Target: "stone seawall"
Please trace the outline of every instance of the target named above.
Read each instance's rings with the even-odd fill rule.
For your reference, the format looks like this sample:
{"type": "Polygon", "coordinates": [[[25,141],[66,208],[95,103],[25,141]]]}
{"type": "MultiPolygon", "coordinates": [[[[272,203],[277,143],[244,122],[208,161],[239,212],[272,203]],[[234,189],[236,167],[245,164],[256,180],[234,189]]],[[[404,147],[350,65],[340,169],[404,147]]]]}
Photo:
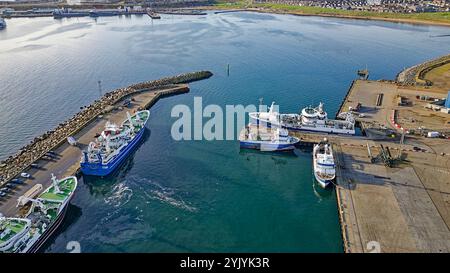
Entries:
{"type": "Polygon", "coordinates": [[[408,68],[402,71],[397,75],[396,80],[400,85],[405,85],[409,86],[414,85],[425,86],[429,86],[432,84],[424,78],[425,74],[431,70],[437,67],[450,63],[450,54],[431,60],[425,62],[408,68]]]}
{"type": "Polygon", "coordinates": [[[99,115],[105,113],[115,104],[124,98],[142,90],[157,89],[166,86],[193,82],[211,77],[212,73],[208,71],[198,71],[160,79],[131,85],[125,88],[120,88],[110,92],[106,93],[103,97],[89,105],[82,108],[82,110],[67,120],[61,123],[55,128],[46,132],[40,136],[35,138],[31,143],[21,148],[16,154],[9,157],[0,163],[0,185],[2,185],[19,174],[37,160],[43,156],[48,152],[66,141],[67,137],[72,135],[84,127],[99,115]]]}

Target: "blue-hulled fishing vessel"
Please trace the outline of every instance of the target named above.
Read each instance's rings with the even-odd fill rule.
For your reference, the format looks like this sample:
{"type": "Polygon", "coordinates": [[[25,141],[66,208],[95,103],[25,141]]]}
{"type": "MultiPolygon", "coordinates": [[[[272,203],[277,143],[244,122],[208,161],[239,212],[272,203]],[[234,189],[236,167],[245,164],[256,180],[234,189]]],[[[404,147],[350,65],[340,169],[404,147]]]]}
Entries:
{"type": "Polygon", "coordinates": [[[143,110],[131,115],[127,112],[127,118],[123,121],[121,126],[108,122],[106,123],[105,128],[99,136],[92,142],[88,146],[87,150],[83,151],[83,155],[80,163],[82,173],[86,175],[102,176],[106,176],[113,172],[127,157],[132,152],[134,147],[138,144],[143,135],[150,113],[148,110],[143,110]]]}

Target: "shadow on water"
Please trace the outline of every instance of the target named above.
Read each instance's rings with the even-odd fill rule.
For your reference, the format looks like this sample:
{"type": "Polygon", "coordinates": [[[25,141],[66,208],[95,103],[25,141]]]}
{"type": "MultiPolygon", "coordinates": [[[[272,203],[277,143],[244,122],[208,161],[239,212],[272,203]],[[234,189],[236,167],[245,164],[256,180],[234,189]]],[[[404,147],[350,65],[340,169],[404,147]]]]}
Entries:
{"type": "Polygon", "coordinates": [[[129,171],[133,168],[134,164],[134,155],[138,148],[145,142],[150,138],[151,132],[147,127],[144,132],[143,136],[140,142],[133,149],[125,160],[112,173],[105,177],[101,177],[86,175],[82,175],[83,180],[84,184],[88,187],[90,194],[94,196],[104,196],[112,190],[115,185],[117,181],[120,181],[124,179],[129,171]]]}
{"type": "Polygon", "coordinates": [[[261,151],[250,149],[240,149],[239,154],[240,155],[244,156],[249,155],[263,155],[275,157],[283,158],[294,158],[298,156],[294,153],[294,150],[286,151],[261,151]]]}
{"type": "Polygon", "coordinates": [[[67,209],[65,217],[62,221],[60,225],[42,246],[39,250],[38,252],[51,252],[51,247],[55,242],[56,238],[60,235],[64,233],[72,224],[76,223],[83,213],[81,208],[77,206],[70,203],[69,202],[67,209]]]}
{"type": "Polygon", "coordinates": [[[246,157],[247,162],[248,161],[252,161],[254,159],[258,160],[262,157],[265,158],[269,158],[273,161],[275,165],[285,165],[289,162],[287,160],[290,158],[296,158],[297,156],[294,151],[295,150],[287,151],[276,151],[270,152],[272,151],[264,151],[264,152],[256,150],[246,149],[242,149],[239,151],[239,155],[242,156],[246,157]]]}
{"type": "Polygon", "coordinates": [[[314,178],[314,174],[313,173],[312,184],[313,192],[316,197],[321,201],[324,199],[328,199],[333,197],[334,193],[334,185],[329,185],[328,187],[324,188],[322,188],[314,178]]]}

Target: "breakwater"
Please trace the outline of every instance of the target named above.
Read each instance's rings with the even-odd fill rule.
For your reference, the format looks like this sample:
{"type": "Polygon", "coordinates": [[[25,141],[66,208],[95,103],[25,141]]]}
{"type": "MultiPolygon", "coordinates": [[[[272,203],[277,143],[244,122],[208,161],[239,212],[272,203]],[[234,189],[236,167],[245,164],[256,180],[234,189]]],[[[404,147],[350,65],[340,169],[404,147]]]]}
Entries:
{"type": "Polygon", "coordinates": [[[446,64],[450,62],[450,54],[434,59],[425,62],[405,69],[397,75],[396,80],[399,84],[409,86],[411,85],[428,86],[432,84],[424,78],[426,73],[435,68],[446,64]]]}
{"type": "Polygon", "coordinates": [[[60,145],[66,141],[67,137],[72,135],[84,127],[98,116],[112,110],[113,105],[126,97],[138,92],[145,90],[149,90],[161,88],[165,86],[187,83],[204,79],[211,77],[212,73],[208,71],[198,71],[160,79],[131,85],[127,87],[117,89],[107,93],[102,97],[91,104],[82,108],[82,110],[69,119],[61,123],[55,128],[46,132],[40,136],[33,139],[30,143],[19,150],[16,154],[9,157],[0,163],[0,185],[2,185],[19,174],[30,166],[34,162],[42,157],[49,151],[60,145]]]}

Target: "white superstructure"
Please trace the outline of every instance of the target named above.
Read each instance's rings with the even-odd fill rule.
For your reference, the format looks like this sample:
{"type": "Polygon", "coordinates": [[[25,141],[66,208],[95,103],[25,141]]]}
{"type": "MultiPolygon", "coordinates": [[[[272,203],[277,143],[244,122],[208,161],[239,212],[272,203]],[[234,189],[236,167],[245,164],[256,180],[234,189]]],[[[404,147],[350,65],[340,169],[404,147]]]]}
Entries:
{"type": "Polygon", "coordinates": [[[324,188],[330,184],[335,178],[335,166],[333,154],[331,146],[326,139],[324,141],[314,145],[313,152],[313,162],[314,174],[315,178],[320,185],[324,188]]]}
{"type": "Polygon", "coordinates": [[[323,108],[323,103],[320,103],[318,107],[313,107],[309,106],[302,109],[300,114],[281,114],[275,111],[274,110],[274,101],[267,112],[255,112],[249,113],[250,121],[253,124],[260,124],[269,127],[278,126],[289,130],[321,132],[325,133],[346,134],[355,135],[355,121],[352,115],[347,115],[345,120],[334,120],[328,119],[327,114],[323,108]]]}

